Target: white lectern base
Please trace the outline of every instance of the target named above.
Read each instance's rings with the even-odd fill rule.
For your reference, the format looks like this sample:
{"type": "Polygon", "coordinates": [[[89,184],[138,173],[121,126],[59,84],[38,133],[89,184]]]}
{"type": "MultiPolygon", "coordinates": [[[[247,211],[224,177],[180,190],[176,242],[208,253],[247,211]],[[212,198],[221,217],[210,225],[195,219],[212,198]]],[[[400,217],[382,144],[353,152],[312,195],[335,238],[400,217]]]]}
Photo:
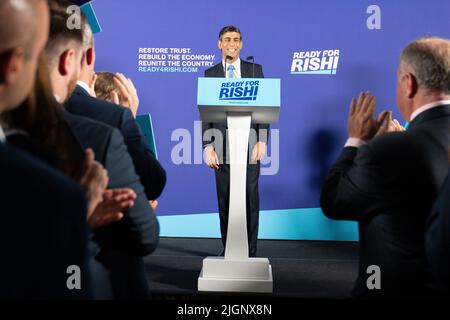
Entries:
{"type": "Polygon", "coordinates": [[[248,258],[241,260],[225,260],[224,257],[208,257],[203,260],[203,267],[198,280],[198,291],[241,292],[252,292],[271,293],[273,290],[272,268],[267,258],[248,258]]]}

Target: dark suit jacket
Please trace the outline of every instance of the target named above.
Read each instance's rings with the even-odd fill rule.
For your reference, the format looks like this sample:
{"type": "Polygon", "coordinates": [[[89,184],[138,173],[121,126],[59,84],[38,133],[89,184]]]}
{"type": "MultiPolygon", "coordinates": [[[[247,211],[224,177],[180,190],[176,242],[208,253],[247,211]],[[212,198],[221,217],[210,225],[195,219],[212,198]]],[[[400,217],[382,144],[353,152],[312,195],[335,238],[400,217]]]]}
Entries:
{"type": "Polygon", "coordinates": [[[450,294],[450,170],[443,187],[440,191],[439,196],[427,221],[426,240],[427,263],[429,274],[431,279],[432,287],[443,293],[450,294]]]}
{"type": "Polygon", "coordinates": [[[123,218],[118,222],[99,228],[95,231],[96,238],[103,248],[109,248],[136,255],[146,255],[154,251],[157,245],[159,237],[159,226],[154,213],[149,205],[139,178],[136,173],[131,159],[123,140],[122,136],[118,130],[100,122],[83,117],[74,115],[68,112],[64,112],[64,118],[68,123],[83,149],[92,148],[95,154],[95,159],[103,164],[108,173],[109,181],[108,188],[130,188],[134,190],[137,196],[133,207],[126,211],[123,218]]]}
{"type": "Polygon", "coordinates": [[[354,220],[359,222],[360,250],[360,270],[353,294],[359,296],[385,294],[414,294],[421,289],[424,283],[425,264],[424,233],[425,220],[448,171],[447,149],[450,145],[450,104],[425,111],[412,121],[406,132],[385,134],[375,138],[367,144],[359,148],[346,147],[327,175],[321,197],[321,206],[326,216],[333,219],[354,220]],[[382,290],[368,290],[366,284],[368,276],[366,270],[369,265],[378,265],[381,269],[381,282],[382,290]]]}
{"type": "Polygon", "coordinates": [[[0,299],[65,299],[90,297],[90,285],[86,280],[89,275],[89,269],[87,265],[87,243],[86,202],[84,192],[80,186],[57,171],[17,149],[0,144],[0,197],[1,201],[0,246],[1,257],[0,270],[0,299]],[[66,282],[69,275],[65,272],[70,265],[78,265],[81,270],[81,290],[68,290],[66,282]]]}
{"type": "MultiPolygon", "coordinates": [[[[222,139],[222,143],[217,143],[217,142],[214,136],[212,140],[203,140],[203,147],[210,144],[214,147],[219,159],[219,163],[230,163],[226,161],[227,157],[227,146],[226,142],[227,140],[226,131],[228,127],[226,123],[206,123],[202,123],[202,138],[208,129],[216,129],[220,131],[222,139]]],[[[256,130],[256,136],[250,136],[249,141],[249,152],[250,154],[257,141],[268,142],[268,134],[269,124],[251,124],[251,129],[256,130]],[[258,131],[262,130],[266,129],[265,133],[258,131]]],[[[222,62],[205,71],[205,77],[225,77],[224,68],[223,68],[222,62]]],[[[241,60],[241,78],[252,78],[253,74],[253,64],[245,61],[241,60]]],[[[258,64],[254,64],[254,78],[264,78],[262,66],[258,64]]]]}
{"type": "Polygon", "coordinates": [[[133,161],[134,166],[144,188],[148,199],[153,200],[159,197],[163,190],[166,182],[166,175],[165,171],[149,147],[139,127],[130,110],[126,108],[101,100],[91,97],[82,87],[77,86],[73,94],[65,105],[66,110],[74,114],[84,116],[107,124],[115,128],[119,129],[123,136],[130,155],[133,161]]]}

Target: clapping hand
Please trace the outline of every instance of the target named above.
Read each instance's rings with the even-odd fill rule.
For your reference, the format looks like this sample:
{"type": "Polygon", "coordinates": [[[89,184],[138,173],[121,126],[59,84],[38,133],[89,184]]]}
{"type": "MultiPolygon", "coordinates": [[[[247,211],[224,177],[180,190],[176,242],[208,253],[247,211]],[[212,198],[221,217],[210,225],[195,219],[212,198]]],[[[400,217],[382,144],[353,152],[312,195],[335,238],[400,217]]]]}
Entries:
{"type": "Polygon", "coordinates": [[[378,135],[389,132],[400,132],[405,131],[405,128],[402,126],[400,124],[396,119],[392,119],[392,112],[390,111],[383,111],[379,116],[377,122],[379,126],[379,128],[376,135],[378,135]]]}
{"type": "Polygon", "coordinates": [[[376,97],[369,92],[361,92],[358,99],[352,98],[349,114],[348,123],[348,135],[352,138],[358,138],[365,141],[369,141],[376,135],[387,132],[402,131],[406,130],[399,124],[398,120],[392,119],[392,112],[387,110],[380,113],[377,119],[375,119],[376,97]]]}
{"type": "Polygon", "coordinates": [[[88,207],[88,219],[93,213],[98,204],[103,200],[103,194],[108,184],[108,176],[107,172],[101,164],[94,159],[94,153],[92,149],[87,149],[85,152],[86,156],[85,161],[85,166],[86,170],[84,174],[80,180],[80,185],[83,186],[86,192],[86,196],[88,207]]]}
{"type": "Polygon", "coordinates": [[[88,217],[88,222],[89,226],[93,229],[118,221],[122,219],[124,215],[124,211],[132,207],[136,198],[136,194],[132,189],[128,188],[122,188],[120,189],[110,189],[106,190],[103,194],[103,201],[98,204],[93,213],[93,214],[88,217]]]}
{"type": "Polygon", "coordinates": [[[126,78],[123,74],[117,72],[114,77],[114,81],[116,85],[119,90],[119,94],[113,90],[111,93],[111,99],[114,103],[119,104],[130,109],[134,117],[136,117],[137,112],[139,104],[139,100],[136,89],[133,83],[130,78],[126,78]]]}

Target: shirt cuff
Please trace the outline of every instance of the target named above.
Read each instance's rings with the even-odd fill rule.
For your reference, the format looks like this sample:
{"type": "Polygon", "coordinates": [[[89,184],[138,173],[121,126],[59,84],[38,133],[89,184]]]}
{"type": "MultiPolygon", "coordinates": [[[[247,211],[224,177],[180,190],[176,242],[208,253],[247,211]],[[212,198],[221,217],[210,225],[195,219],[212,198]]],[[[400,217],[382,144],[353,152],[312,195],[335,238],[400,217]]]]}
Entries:
{"type": "Polygon", "coordinates": [[[354,147],[358,148],[366,144],[366,141],[363,140],[358,138],[354,138],[350,137],[351,138],[348,138],[346,142],[344,147],[354,147]]]}

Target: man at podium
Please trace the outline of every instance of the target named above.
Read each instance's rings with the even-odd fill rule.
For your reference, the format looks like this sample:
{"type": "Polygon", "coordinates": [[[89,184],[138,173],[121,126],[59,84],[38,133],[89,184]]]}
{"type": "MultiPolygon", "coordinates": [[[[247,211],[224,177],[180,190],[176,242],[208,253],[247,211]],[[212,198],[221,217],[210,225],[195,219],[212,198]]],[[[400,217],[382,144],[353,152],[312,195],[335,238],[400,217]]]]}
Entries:
{"type": "MultiPolygon", "coordinates": [[[[222,242],[225,248],[226,242],[228,222],[230,191],[230,165],[227,150],[227,123],[207,123],[203,122],[202,127],[203,145],[206,164],[211,168],[215,168],[216,187],[217,191],[222,242]],[[208,129],[215,129],[221,131],[221,135],[213,136],[211,140],[205,140],[205,134],[208,129]]],[[[265,156],[269,124],[252,124],[250,129],[249,148],[249,157],[247,165],[246,195],[247,228],[249,251],[249,257],[256,257],[259,218],[259,190],[258,183],[260,171],[260,160],[265,156]]],[[[224,26],[219,33],[218,47],[222,52],[222,62],[205,71],[205,77],[246,78],[263,78],[262,66],[241,60],[239,56],[243,44],[240,30],[234,26],[224,26]]]]}

